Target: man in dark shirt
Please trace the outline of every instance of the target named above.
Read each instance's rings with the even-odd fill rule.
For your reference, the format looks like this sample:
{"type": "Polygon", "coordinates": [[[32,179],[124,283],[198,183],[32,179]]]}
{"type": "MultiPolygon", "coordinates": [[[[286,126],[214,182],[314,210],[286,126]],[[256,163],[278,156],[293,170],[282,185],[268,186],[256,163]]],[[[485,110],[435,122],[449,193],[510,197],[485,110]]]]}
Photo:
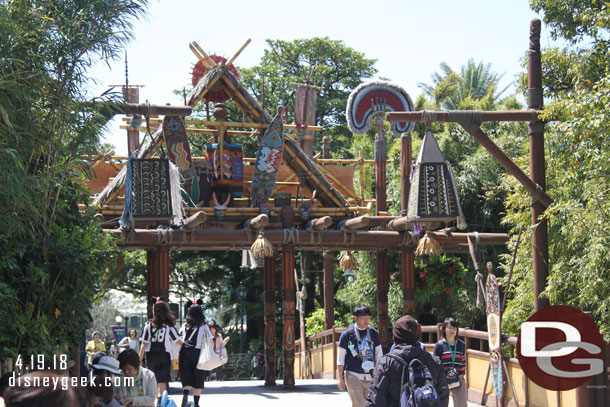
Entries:
{"type": "Polygon", "coordinates": [[[365,402],[369,389],[372,371],[383,355],[379,335],[376,329],[369,327],[371,313],[368,307],[362,305],[355,308],[354,317],[355,324],[344,331],[339,340],[337,363],[338,389],[343,390],[347,389],[352,401],[352,407],[364,407],[365,402]]]}
{"type": "MultiPolygon", "coordinates": [[[[403,316],[394,323],[393,334],[395,347],[392,353],[397,354],[407,363],[416,358],[423,362],[430,371],[433,381],[433,385],[437,392],[442,407],[447,407],[449,400],[449,390],[444,372],[439,359],[422,349],[421,344],[417,341],[420,331],[419,323],[412,316],[403,316]]],[[[400,407],[400,402],[402,373],[404,364],[386,354],[375,367],[366,403],[366,407],[400,407]]]]}

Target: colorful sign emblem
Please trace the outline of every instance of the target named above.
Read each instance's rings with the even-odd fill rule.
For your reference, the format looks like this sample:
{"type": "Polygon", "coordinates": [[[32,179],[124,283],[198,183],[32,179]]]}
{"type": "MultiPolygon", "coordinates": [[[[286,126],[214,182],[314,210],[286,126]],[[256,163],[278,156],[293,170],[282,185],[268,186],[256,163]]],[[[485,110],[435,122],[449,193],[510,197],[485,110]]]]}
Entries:
{"type": "Polygon", "coordinates": [[[198,178],[193,165],[188,138],[186,132],[183,119],[177,116],[166,116],[163,121],[163,135],[167,146],[169,158],[178,168],[185,181],[185,190],[190,192],[190,197],[195,205],[199,200],[200,195],[198,178]]]}
{"type": "MultiPolygon", "coordinates": [[[[401,87],[386,81],[374,81],[360,84],[349,96],[346,112],[349,129],[356,134],[364,134],[371,126],[373,115],[378,112],[397,111],[414,111],[414,106],[412,100],[406,91],[401,87]]],[[[399,137],[402,132],[413,132],[415,122],[392,122],[391,129],[395,137],[399,137]]]]}
{"type": "Polygon", "coordinates": [[[279,171],[283,152],[283,122],[281,116],[282,108],[273,120],[262,138],[252,180],[252,207],[260,207],[267,202],[273,191],[279,171]]]}
{"type": "Polygon", "coordinates": [[[497,398],[503,399],[503,381],[502,366],[503,360],[501,346],[501,320],[500,299],[498,283],[496,277],[491,271],[491,266],[488,265],[489,272],[486,283],[486,299],[487,309],[486,307],[490,360],[490,368],[492,375],[494,389],[497,398]]]}

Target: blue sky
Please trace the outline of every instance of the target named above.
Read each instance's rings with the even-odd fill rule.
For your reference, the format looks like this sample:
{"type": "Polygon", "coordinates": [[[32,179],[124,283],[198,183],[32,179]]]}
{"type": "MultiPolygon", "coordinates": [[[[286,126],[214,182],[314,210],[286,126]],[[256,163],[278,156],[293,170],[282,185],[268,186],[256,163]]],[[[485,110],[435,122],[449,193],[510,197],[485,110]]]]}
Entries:
{"type": "MultiPolygon", "coordinates": [[[[511,85],[520,69],[520,60],[527,50],[530,20],[539,16],[530,9],[527,0],[457,0],[413,1],[311,0],[305,1],[275,0],[241,1],[151,0],[148,18],[135,23],[134,31],[135,39],[126,47],[129,65],[129,83],[144,85],[139,100],[157,104],[182,104],[181,98],[173,94],[172,90],[190,86],[190,72],[196,59],[188,46],[190,41],[196,41],[209,53],[214,53],[230,58],[249,37],[253,40],[234,63],[240,68],[259,64],[268,39],[290,40],[320,36],[342,41],[347,45],[377,61],[378,74],[403,87],[415,101],[421,91],[416,84],[420,82],[430,82],[431,73],[438,70],[443,60],[456,71],[471,58],[491,64],[492,70],[503,74],[501,88],[511,85]]],[[[107,64],[98,64],[90,74],[98,81],[92,92],[99,94],[111,85],[125,83],[125,67],[123,59],[107,64]]],[[[126,154],[126,135],[115,119],[108,127],[106,141],[115,145],[117,154],[126,154]]],[[[548,29],[542,25],[541,47],[553,45],[548,29]]]]}

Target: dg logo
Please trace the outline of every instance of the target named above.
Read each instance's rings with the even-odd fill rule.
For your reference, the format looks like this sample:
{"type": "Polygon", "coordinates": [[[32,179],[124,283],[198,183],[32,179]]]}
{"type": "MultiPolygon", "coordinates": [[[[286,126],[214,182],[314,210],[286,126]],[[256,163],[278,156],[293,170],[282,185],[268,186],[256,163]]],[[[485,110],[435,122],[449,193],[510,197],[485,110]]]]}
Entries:
{"type": "Polygon", "coordinates": [[[521,327],[517,345],[518,359],[523,370],[529,379],[538,385],[546,389],[556,391],[564,391],[573,389],[585,383],[593,376],[603,372],[603,338],[598,328],[590,317],[578,309],[568,306],[551,306],[537,312],[530,317],[521,327]]]}

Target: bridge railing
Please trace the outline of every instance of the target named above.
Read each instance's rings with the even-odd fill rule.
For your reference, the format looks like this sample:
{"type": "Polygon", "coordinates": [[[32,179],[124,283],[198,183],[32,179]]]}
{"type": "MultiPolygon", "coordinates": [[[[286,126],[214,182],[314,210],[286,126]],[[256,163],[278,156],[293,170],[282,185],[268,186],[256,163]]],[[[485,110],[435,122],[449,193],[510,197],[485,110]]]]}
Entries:
{"type": "MultiPolygon", "coordinates": [[[[610,385],[607,371],[595,376],[583,386],[569,391],[556,392],[544,389],[532,382],[524,373],[516,356],[517,337],[503,335],[502,341],[508,375],[503,374],[504,406],[551,407],[573,407],[606,406],[610,405],[610,385]],[[518,405],[514,402],[513,387],[518,405]]],[[[488,332],[460,327],[458,336],[465,342],[467,355],[466,380],[468,391],[468,400],[484,405],[496,406],[496,398],[493,388],[493,381],[489,369],[488,332]]],[[[307,348],[304,354],[300,351],[300,341],[296,341],[295,365],[295,378],[300,379],[315,378],[336,379],[336,370],[337,348],[340,335],[346,328],[333,328],[311,336],[307,338],[307,348]]],[[[422,326],[422,335],[420,339],[428,351],[432,352],[435,344],[441,337],[441,324],[434,326],[422,326]]],[[[605,342],[603,352],[605,368],[610,366],[610,342],[605,342]]],[[[390,330],[388,337],[393,338],[390,330]]]]}

